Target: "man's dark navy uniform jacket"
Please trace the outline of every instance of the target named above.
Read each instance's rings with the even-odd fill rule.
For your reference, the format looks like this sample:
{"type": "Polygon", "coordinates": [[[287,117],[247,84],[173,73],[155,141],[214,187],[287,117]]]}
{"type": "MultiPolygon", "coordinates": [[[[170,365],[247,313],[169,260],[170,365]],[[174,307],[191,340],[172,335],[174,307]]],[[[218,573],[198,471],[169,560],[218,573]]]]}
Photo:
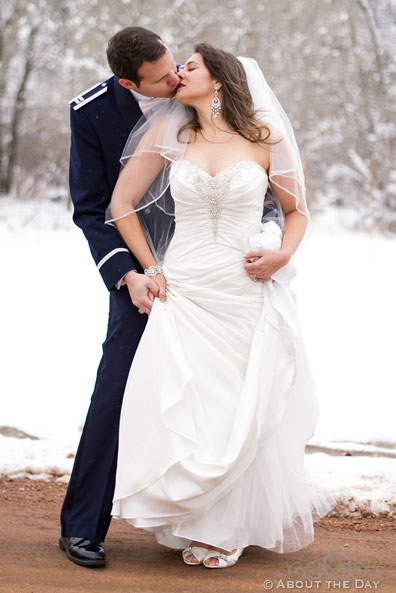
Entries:
{"type": "Polygon", "coordinates": [[[136,263],[116,229],[104,223],[104,215],[120,171],[120,157],[130,131],[141,116],[141,111],[131,92],[121,86],[117,78],[113,77],[84,95],[84,100],[79,102],[73,101],[71,105],[70,189],[74,208],[73,220],[83,231],[88,241],[93,257],[106,285],[109,290],[113,289],[118,280],[128,271],[136,267],[136,263]]]}
{"type": "Polygon", "coordinates": [[[108,329],[95,386],[61,515],[62,535],[68,537],[83,537],[98,541],[104,541],[110,523],[112,500],[114,490],[120,410],[125,386],[131,363],[148,316],[139,314],[137,308],[133,306],[126,285],[117,291],[116,284],[131,269],[141,270],[116,229],[105,224],[105,213],[120,171],[120,158],[127,139],[132,128],[142,115],[137,102],[131,92],[121,86],[114,76],[105,82],[90,89],[71,102],[70,190],[74,209],[73,220],[83,230],[96,265],[110,293],[110,307],[108,329]]]}

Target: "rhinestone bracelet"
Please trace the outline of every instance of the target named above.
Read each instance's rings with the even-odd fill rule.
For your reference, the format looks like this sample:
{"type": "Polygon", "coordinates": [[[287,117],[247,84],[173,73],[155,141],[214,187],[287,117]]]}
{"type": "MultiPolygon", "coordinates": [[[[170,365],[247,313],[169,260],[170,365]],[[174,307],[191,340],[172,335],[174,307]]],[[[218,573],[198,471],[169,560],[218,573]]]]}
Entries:
{"type": "Polygon", "coordinates": [[[161,266],[157,266],[151,265],[153,266],[150,266],[146,269],[144,269],[144,274],[149,277],[152,277],[158,274],[163,274],[162,268],[159,267],[161,266]]]}

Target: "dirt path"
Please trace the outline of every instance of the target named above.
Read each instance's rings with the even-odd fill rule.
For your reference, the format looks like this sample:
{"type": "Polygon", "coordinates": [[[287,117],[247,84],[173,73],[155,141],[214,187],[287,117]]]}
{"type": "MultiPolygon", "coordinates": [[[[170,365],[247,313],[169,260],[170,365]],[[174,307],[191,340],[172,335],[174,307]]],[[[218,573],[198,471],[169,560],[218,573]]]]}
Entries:
{"type": "Polygon", "coordinates": [[[372,518],[362,519],[325,519],[317,524],[315,543],[296,554],[280,555],[251,546],[235,567],[227,570],[209,570],[202,567],[188,567],[182,563],[180,553],[157,545],[152,536],[121,521],[113,521],[105,544],[108,560],[106,568],[94,569],[83,568],[71,563],[59,549],[57,543],[59,534],[58,517],[66,486],[53,482],[1,479],[0,487],[0,593],[224,593],[276,591],[359,591],[376,590],[382,593],[396,593],[396,520],[372,518]],[[323,568],[327,554],[327,574],[318,575],[323,568]],[[294,561],[297,573],[287,567],[294,561]],[[275,575],[278,570],[284,575],[277,581],[275,575]]]}

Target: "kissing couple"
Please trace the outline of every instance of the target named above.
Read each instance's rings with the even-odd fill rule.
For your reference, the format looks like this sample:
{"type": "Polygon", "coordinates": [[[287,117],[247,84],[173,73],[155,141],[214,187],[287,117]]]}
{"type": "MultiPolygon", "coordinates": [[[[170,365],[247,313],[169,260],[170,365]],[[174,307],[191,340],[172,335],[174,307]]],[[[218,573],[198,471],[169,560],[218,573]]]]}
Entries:
{"type": "Polygon", "coordinates": [[[314,541],[313,521],[327,514],[335,503],[304,471],[304,449],[316,426],[318,408],[290,282],[294,275],[293,258],[306,233],[308,221],[303,170],[292,126],[254,59],[236,57],[207,43],[197,43],[189,59],[177,67],[171,51],[158,35],[141,27],[126,27],[110,39],[106,54],[114,76],[71,100],[70,190],[74,207],[73,221],[82,229],[111,298],[108,327],[91,402],[62,510],[60,547],[74,563],[84,566],[103,566],[106,561],[103,543],[113,515],[155,534],[158,543],[182,551],[181,558],[187,565],[221,569],[233,566],[250,544],[281,553],[296,551],[314,541]]]}

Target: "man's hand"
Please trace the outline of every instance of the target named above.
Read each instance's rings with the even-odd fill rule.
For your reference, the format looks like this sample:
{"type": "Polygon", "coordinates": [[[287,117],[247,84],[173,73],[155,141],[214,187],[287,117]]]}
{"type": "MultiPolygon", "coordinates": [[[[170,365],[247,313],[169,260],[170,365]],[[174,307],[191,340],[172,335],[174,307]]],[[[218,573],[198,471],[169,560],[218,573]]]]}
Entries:
{"type": "Polygon", "coordinates": [[[138,308],[144,311],[148,315],[150,314],[154,298],[159,295],[160,290],[158,284],[144,274],[140,274],[130,270],[124,277],[125,282],[127,287],[133,304],[138,308]]]}

